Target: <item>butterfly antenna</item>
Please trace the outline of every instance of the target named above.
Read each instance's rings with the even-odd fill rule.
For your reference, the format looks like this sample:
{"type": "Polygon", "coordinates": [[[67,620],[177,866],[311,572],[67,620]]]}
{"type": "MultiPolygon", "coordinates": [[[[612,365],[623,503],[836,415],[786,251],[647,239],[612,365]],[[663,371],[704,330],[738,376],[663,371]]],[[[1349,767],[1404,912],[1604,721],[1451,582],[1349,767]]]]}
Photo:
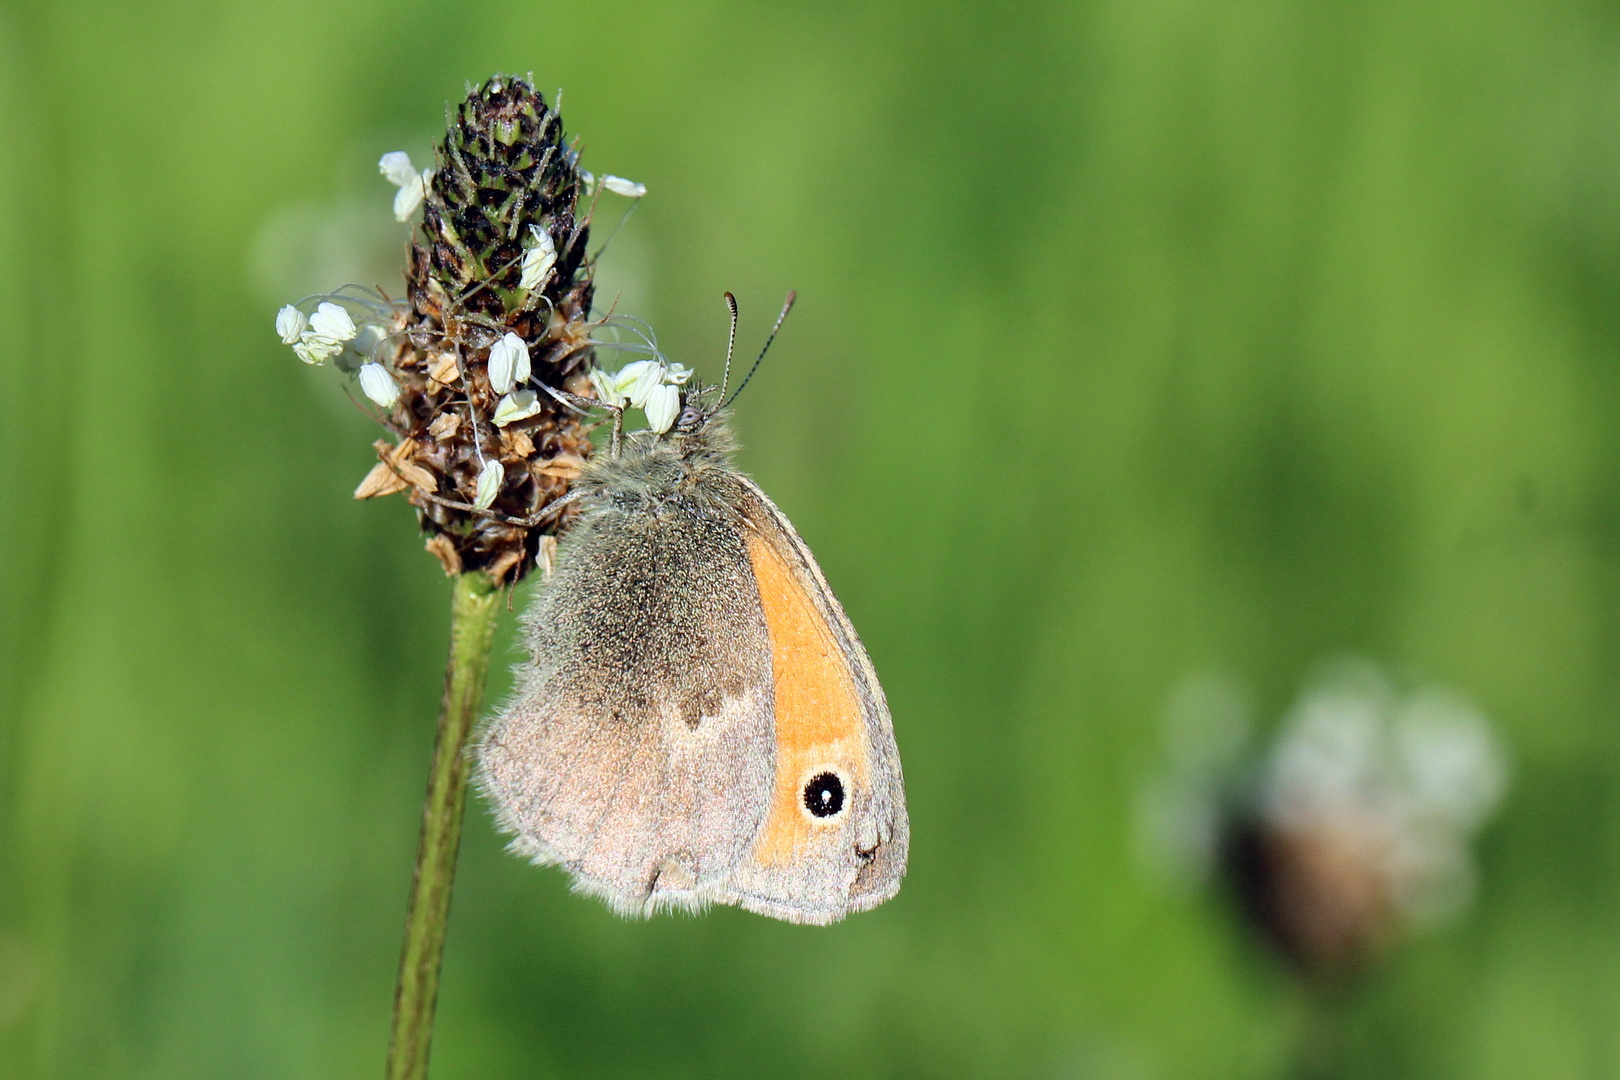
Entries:
{"type": "Polygon", "coordinates": [[[739,315],[738,304],[733,294],[728,291],[724,295],[726,303],[730,313],[730,325],[728,341],[728,345],[722,382],[719,396],[724,397],[729,380],[729,375],[733,358],[739,315]]]}
{"type": "Polygon", "coordinates": [[[724,399],[721,408],[726,408],[738,397],[758,369],[796,300],[796,291],[790,290],[787,294],[783,307],[759,354],[749,372],[729,398],[724,399]]]}

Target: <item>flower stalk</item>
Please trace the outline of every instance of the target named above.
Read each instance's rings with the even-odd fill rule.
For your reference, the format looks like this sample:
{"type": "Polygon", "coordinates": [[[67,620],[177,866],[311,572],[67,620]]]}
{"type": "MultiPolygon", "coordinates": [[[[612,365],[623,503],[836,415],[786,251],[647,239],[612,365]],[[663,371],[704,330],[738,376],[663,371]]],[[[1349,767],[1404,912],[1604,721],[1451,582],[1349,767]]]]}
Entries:
{"type": "Polygon", "coordinates": [[[432,756],[394,1004],[392,1033],[386,1071],[387,1080],[423,1080],[426,1076],[451,894],[463,822],[469,764],[466,747],[482,706],[495,624],[503,591],[487,573],[476,571],[454,577],[449,650],[437,734],[432,756]]]}

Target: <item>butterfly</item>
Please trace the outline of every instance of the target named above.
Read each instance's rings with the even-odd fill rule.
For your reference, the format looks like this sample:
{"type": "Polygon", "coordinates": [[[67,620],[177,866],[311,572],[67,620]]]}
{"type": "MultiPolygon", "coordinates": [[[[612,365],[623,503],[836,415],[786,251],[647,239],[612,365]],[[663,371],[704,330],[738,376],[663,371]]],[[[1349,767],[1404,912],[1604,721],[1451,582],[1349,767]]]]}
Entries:
{"type": "Polygon", "coordinates": [[[578,510],[524,619],[526,652],[511,701],[487,725],[477,745],[478,782],[514,852],[567,870],[575,888],[632,917],[726,903],[794,923],[827,924],[895,896],[906,868],[909,834],[901,768],[889,711],[870,659],[811,553],[781,510],[731,463],[735,442],[725,421],[724,379],[718,388],[693,384],[681,391],[681,410],[668,430],[635,432],[587,462],[568,497],[578,510]]]}

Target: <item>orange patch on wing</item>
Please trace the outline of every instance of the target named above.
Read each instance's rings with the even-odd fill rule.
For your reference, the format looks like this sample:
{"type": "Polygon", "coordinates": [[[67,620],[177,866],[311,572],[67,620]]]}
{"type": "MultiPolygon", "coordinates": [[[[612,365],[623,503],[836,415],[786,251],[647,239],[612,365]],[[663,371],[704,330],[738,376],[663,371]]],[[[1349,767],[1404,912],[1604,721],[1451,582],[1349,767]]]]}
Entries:
{"type": "Polygon", "coordinates": [[[867,748],[861,712],[852,674],[836,636],[795,571],[769,542],[756,535],[749,538],[749,554],[771,643],[775,701],[776,778],[771,810],[754,848],[755,861],[768,866],[787,860],[819,829],[847,820],[847,813],[822,824],[811,817],[803,805],[802,785],[821,770],[834,769],[844,773],[851,798],[868,788],[867,748]]]}

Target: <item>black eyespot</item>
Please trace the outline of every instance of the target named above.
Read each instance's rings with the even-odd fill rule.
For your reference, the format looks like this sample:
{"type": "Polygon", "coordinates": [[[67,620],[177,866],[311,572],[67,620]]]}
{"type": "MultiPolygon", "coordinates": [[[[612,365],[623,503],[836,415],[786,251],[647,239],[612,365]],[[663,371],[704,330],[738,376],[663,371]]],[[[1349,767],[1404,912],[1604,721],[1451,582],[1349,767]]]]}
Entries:
{"type": "Polygon", "coordinates": [[[834,773],[820,773],[807,783],[803,790],[804,804],[811,814],[819,818],[825,818],[837,815],[844,808],[845,798],[845,790],[840,780],[834,773]]]}

